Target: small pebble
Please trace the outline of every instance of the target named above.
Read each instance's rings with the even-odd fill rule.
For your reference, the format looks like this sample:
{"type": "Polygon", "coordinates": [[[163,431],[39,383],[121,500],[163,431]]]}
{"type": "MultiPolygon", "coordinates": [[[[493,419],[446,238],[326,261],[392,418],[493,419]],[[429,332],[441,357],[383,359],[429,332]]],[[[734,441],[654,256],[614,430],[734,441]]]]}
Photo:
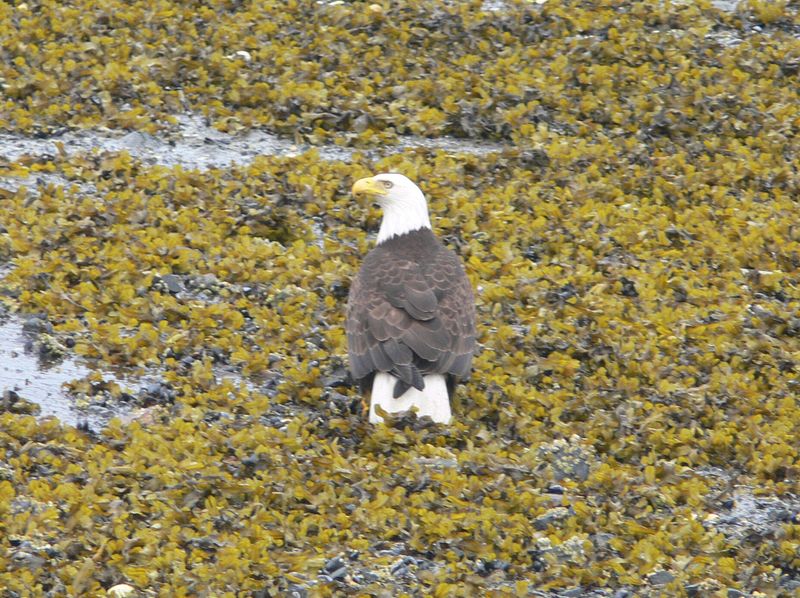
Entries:
{"type": "Polygon", "coordinates": [[[337,556],[327,561],[322,570],[328,573],[338,570],[346,565],[340,556],[337,556]]]}
{"type": "Polygon", "coordinates": [[[130,596],[135,592],[135,588],[130,585],[122,583],[123,584],[118,584],[108,589],[106,593],[109,598],[126,598],[130,596]]]}
{"type": "Polygon", "coordinates": [[[651,584],[656,585],[664,585],[672,582],[675,578],[673,574],[668,571],[662,570],[654,573],[648,576],[648,580],[651,584]]]}
{"type": "Polygon", "coordinates": [[[179,293],[183,291],[183,284],[181,278],[178,276],[173,274],[169,274],[162,277],[162,280],[166,287],[169,292],[175,294],[179,293]]]}
{"type": "Polygon", "coordinates": [[[343,566],[328,574],[328,577],[332,580],[337,581],[335,580],[340,580],[345,578],[347,573],[347,567],[343,566]]]}

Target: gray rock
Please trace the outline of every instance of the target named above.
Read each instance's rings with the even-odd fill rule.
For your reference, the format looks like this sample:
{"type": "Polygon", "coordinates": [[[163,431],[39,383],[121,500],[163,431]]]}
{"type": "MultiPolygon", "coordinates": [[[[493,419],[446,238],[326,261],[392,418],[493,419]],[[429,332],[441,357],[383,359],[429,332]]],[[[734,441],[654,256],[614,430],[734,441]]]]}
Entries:
{"type": "Polygon", "coordinates": [[[560,438],[548,444],[540,446],[538,450],[538,457],[551,468],[553,477],[557,482],[564,479],[571,479],[584,482],[588,477],[593,464],[597,461],[595,452],[592,447],[584,445],[582,440],[577,434],[567,439],[560,438]]]}
{"type": "Polygon", "coordinates": [[[611,541],[614,539],[615,535],[609,533],[601,532],[591,536],[590,538],[596,549],[600,550],[608,548],[611,541]]]}
{"type": "Polygon", "coordinates": [[[554,507],[535,519],[533,523],[535,529],[541,531],[546,530],[548,527],[566,519],[570,516],[570,509],[563,507],[554,507]]]}
{"type": "Polygon", "coordinates": [[[342,580],[346,577],[347,573],[347,569],[344,565],[338,569],[327,574],[327,576],[330,580],[335,581],[342,580]]]}
{"type": "Polygon", "coordinates": [[[182,280],[180,276],[172,274],[168,274],[164,276],[163,275],[162,280],[168,291],[175,294],[182,292],[184,289],[182,280]]]}
{"type": "Polygon", "coordinates": [[[687,594],[690,598],[693,598],[700,595],[700,592],[703,586],[703,585],[699,583],[691,584],[685,586],[684,588],[687,594]]]}
{"type": "Polygon", "coordinates": [[[14,568],[27,568],[33,571],[42,567],[46,563],[45,559],[39,556],[23,550],[18,550],[13,553],[11,558],[14,568]]]}
{"type": "Polygon", "coordinates": [[[655,572],[648,576],[648,580],[651,584],[656,585],[664,585],[672,582],[676,578],[673,574],[668,571],[661,570],[656,572],[655,572]]]}
{"type": "Polygon", "coordinates": [[[42,318],[35,316],[30,317],[26,318],[22,325],[23,331],[36,333],[41,331],[43,329],[45,322],[42,318]]]}
{"type": "Polygon", "coordinates": [[[219,285],[219,281],[217,277],[213,274],[209,273],[196,277],[195,285],[200,288],[211,289],[219,285]]]}
{"type": "Polygon", "coordinates": [[[390,571],[392,575],[397,576],[401,576],[409,573],[408,567],[412,565],[416,565],[417,563],[416,559],[411,556],[404,556],[403,559],[397,562],[391,567],[390,571]]]}
{"type": "Polygon", "coordinates": [[[336,571],[341,568],[345,567],[345,563],[341,556],[337,556],[327,561],[323,568],[326,573],[330,573],[336,571]]]}
{"type": "Polygon", "coordinates": [[[787,575],[785,575],[780,578],[779,585],[781,588],[794,592],[800,591],[800,579],[795,579],[787,575]]]}

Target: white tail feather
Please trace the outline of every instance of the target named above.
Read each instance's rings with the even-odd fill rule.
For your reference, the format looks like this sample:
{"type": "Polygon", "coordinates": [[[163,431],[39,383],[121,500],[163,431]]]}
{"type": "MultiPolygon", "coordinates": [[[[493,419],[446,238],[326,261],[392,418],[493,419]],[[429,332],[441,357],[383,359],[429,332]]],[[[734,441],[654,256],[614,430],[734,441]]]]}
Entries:
{"type": "Polygon", "coordinates": [[[424,375],[425,386],[422,391],[410,387],[403,395],[397,398],[393,398],[393,391],[397,379],[389,373],[377,372],[374,378],[371,395],[369,418],[370,423],[377,423],[384,420],[374,411],[377,404],[388,413],[402,412],[417,406],[417,416],[430,416],[433,421],[441,423],[449,423],[451,416],[451,410],[448,391],[444,376],[439,374],[424,375]]]}

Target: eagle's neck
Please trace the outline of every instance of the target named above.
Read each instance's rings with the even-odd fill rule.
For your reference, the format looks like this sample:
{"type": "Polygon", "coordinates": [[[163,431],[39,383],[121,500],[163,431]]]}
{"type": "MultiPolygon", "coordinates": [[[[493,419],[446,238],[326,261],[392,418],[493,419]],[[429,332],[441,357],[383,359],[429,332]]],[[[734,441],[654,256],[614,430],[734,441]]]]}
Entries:
{"type": "Polygon", "coordinates": [[[383,206],[383,217],[377,239],[378,244],[397,236],[421,229],[432,229],[425,200],[420,191],[420,198],[415,198],[415,201],[401,202],[388,202],[383,206]]]}

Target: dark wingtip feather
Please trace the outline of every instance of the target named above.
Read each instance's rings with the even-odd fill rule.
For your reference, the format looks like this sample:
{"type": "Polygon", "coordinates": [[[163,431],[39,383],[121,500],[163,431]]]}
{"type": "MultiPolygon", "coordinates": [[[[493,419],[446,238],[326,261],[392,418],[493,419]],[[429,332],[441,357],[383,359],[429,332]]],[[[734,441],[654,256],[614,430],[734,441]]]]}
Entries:
{"type": "Polygon", "coordinates": [[[398,398],[404,394],[412,386],[421,392],[425,387],[425,379],[416,367],[411,366],[412,379],[410,383],[401,379],[397,379],[393,391],[393,398],[398,398]]]}
{"type": "Polygon", "coordinates": [[[425,387],[425,383],[423,375],[420,372],[418,368],[414,367],[413,370],[413,377],[412,384],[417,390],[422,391],[425,387]]]}
{"type": "Polygon", "coordinates": [[[398,379],[395,384],[393,391],[393,398],[397,399],[405,393],[410,387],[410,385],[402,380],[398,379]]]}

